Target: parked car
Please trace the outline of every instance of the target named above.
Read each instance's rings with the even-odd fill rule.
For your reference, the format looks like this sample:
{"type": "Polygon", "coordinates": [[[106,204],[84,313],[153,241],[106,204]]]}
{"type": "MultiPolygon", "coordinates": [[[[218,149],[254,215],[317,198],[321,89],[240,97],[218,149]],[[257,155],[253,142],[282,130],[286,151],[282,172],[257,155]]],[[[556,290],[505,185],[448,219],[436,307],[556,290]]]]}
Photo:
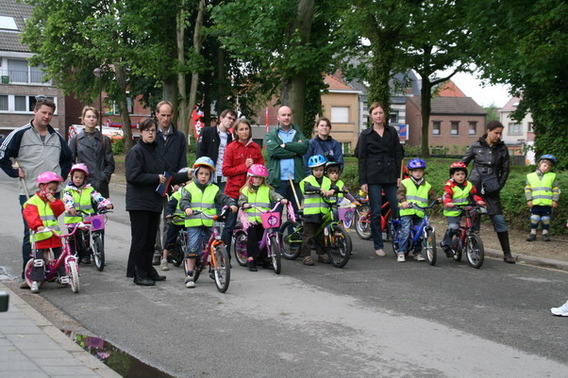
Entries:
{"type": "MultiPolygon", "coordinates": [[[[120,124],[108,124],[102,126],[102,131],[103,135],[108,136],[113,143],[116,140],[122,140],[123,136],[122,125],[120,124]]],[[[69,127],[68,134],[69,139],[76,135],[84,129],[84,125],[78,124],[73,124],[69,127]]],[[[140,138],[140,134],[137,128],[137,123],[132,126],[132,136],[134,140],[138,140],[140,138]]]]}

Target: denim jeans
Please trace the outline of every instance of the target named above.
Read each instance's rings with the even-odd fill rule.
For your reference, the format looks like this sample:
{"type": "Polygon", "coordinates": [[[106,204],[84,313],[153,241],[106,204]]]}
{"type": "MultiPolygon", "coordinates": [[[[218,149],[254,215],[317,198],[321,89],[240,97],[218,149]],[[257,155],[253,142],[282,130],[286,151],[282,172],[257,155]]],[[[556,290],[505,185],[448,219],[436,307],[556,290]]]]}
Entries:
{"type": "Polygon", "coordinates": [[[196,227],[187,227],[188,237],[188,251],[186,252],[189,257],[195,257],[202,254],[204,248],[210,237],[212,233],[212,228],[204,226],[200,226],[196,227]]]}
{"type": "Polygon", "coordinates": [[[445,232],[441,245],[443,247],[448,246],[446,247],[451,247],[451,241],[457,230],[459,229],[460,221],[461,216],[447,216],[446,218],[447,226],[448,226],[445,232]]]}
{"type": "Polygon", "coordinates": [[[238,212],[232,213],[234,212],[229,212],[226,219],[224,228],[223,230],[221,239],[225,244],[230,257],[230,252],[231,248],[233,231],[235,226],[237,222],[237,218],[238,212]]]}
{"type": "MultiPolygon", "coordinates": [[[[418,226],[422,223],[422,218],[414,215],[408,215],[406,216],[402,216],[401,220],[400,241],[398,250],[395,252],[400,253],[407,253],[409,246],[409,241],[411,226],[418,226]]],[[[420,253],[422,248],[421,243],[416,243],[414,246],[414,250],[415,254],[420,253]]]]}
{"type": "Polygon", "coordinates": [[[397,184],[374,184],[372,185],[368,185],[368,189],[371,207],[371,230],[373,239],[374,249],[383,249],[384,245],[383,244],[382,236],[381,221],[382,191],[384,190],[387,200],[390,204],[393,218],[398,218],[398,203],[396,198],[397,184]]]}
{"type": "MultiPolygon", "coordinates": [[[[508,227],[504,217],[502,214],[496,214],[494,215],[490,215],[490,219],[491,219],[493,225],[494,231],[498,233],[501,232],[506,232],[508,231],[508,227]]],[[[481,218],[482,217],[478,216],[472,228],[473,230],[478,231],[480,230],[481,218]]]]}

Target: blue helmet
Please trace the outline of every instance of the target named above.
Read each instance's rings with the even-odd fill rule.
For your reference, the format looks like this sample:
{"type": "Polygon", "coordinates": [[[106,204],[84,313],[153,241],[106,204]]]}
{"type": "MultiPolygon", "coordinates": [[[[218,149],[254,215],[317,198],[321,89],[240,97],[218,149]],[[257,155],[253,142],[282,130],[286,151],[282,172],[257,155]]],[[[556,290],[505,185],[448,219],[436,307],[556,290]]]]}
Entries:
{"type": "Polygon", "coordinates": [[[205,166],[209,168],[213,171],[215,171],[215,164],[212,159],[206,156],[202,156],[197,159],[193,165],[194,170],[200,166],[205,166]]]}
{"type": "Polygon", "coordinates": [[[557,163],[557,159],[551,154],[545,154],[541,156],[540,156],[537,162],[537,163],[544,159],[552,161],[553,164],[555,164],[557,163]]]}
{"type": "Polygon", "coordinates": [[[311,156],[308,160],[308,166],[309,168],[313,168],[321,166],[323,166],[327,163],[327,159],[323,156],[318,154],[318,155],[311,156]]]}
{"type": "Polygon", "coordinates": [[[423,159],[417,158],[413,158],[415,159],[412,159],[408,162],[407,167],[408,170],[419,169],[426,169],[426,163],[423,159]]]}

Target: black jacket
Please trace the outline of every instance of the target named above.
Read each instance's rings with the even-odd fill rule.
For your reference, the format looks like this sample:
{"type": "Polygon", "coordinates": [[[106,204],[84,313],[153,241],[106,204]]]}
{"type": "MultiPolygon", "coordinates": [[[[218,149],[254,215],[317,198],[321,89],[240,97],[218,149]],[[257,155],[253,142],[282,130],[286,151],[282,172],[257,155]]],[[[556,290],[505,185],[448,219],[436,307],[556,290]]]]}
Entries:
{"type": "Polygon", "coordinates": [[[183,168],[187,167],[187,142],[185,136],[181,131],[177,130],[173,124],[170,125],[173,131],[173,134],[167,136],[165,140],[162,132],[158,126],[158,132],[156,136],[156,142],[161,150],[166,162],[167,170],[169,172],[176,172],[183,168]]]}
{"type": "MultiPolygon", "coordinates": [[[[196,153],[196,158],[204,156],[211,158],[216,165],[218,159],[220,142],[220,138],[216,126],[209,126],[201,129],[201,133],[198,141],[196,153]]],[[[227,146],[232,140],[232,134],[228,132],[227,146]]]]}
{"type": "Polygon", "coordinates": [[[382,137],[371,128],[361,131],[355,153],[358,158],[360,185],[367,184],[396,184],[398,178],[400,178],[400,169],[402,160],[404,157],[404,150],[400,142],[397,131],[391,126],[386,126],[382,137]]]}

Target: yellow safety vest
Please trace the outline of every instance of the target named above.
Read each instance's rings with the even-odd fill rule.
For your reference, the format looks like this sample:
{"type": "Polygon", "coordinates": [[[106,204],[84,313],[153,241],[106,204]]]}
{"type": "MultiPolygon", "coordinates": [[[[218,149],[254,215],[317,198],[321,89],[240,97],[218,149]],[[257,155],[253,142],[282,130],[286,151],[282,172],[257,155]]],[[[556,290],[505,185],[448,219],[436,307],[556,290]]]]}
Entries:
{"type": "MultiPolygon", "coordinates": [[[[309,215],[322,214],[326,215],[329,214],[329,207],[324,202],[320,193],[312,194],[306,194],[304,188],[306,183],[319,188],[320,186],[316,179],[312,174],[302,180],[300,183],[300,187],[304,196],[304,215],[309,215]]],[[[324,176],[321,186],[321,189],[329,191],[332,183],[330,179],[324,176]]]]}
{"type": "MultiPolygon", "coordinates": [[[[191,202],[190,206],[192,210],[200,210],[210,216],[216,215],[215,198],[219,190],[218,186],[211,184],[207,186],[204,191],[198,188],[194,182],[193,182],[186,186],[186,187],[191,196],[191,202]]],[[[185,227],[192,227],[205,226],[209,227],[213,226],[214,221],[201,214],[194,214],[186,218],[185,223],[185,227]]]]}
{"type": "MultiPolygon", "coordinates": [[[[73,198],[73,206],[76,211],[81,210],[89,214],[94,214],[94,211],[91,198],[92,193],[94,189],[93,187],[87,187],[82,189],[80,193],[77,190],[67,189],[66,188],[64,192],[71,194],[73,198]]],[[[83,216],[79,214],[75,216],[73,216],[67,212],[65,212],[64,223],[67,224],[75,224],[80,222],[83,220],[83,216]]]]}
{"type": "MultiPolygon", "coordinates": [[[[422,207],[428,206],[428,194],[431,188],[431,184],[425,181],[422,185],[416,185],[412,179],[409,178],[402,180],[401,184],[403,184],[406,188],[406,198],[408,202],[412,202],[422,207]]],[[[422,218],[424,217],[424,211],[420,209],[412,208],[405,209],[399,208],[399,215],[404,216],[415,215],[422,218]]]]}
{"type": "Polygon", "coordinates": [[[181,210],[180,204],[183,194],[186,190],[186,188],[182,186],[177,191],[172,194],[173,195],[171,196],[177,200],[177,204],[173,214],[172,223],[172,224],[180,226],[185,225],[185,221],[186,217],[185,213],[181,210]]]}
{"type": "MultiPolygon", "coordinates": [[[[269,190],[270,192],[270,188],[265,185],[261,185],[256,192],[250,192],[246,186],[241,189],[241,193],[247,197],[247,203],[258,207],[264,211],[267,211],[271,209],[269,190]]],[[[249,209],[244,209],[247,219],[251,222],[261,222],[260,212],[255,208],[247,208],[249,209]]]]}
{"type": "MultiPolygon", "coordinates": [[[[44,202],[39,196],[35,195],[23,204],[23,209],[28,205],[34,205],[38,210],[39,215],[45,227],[48,227],[56,232],[60,233],[59,225],[57,219],[52,210],[48,202],[44,202]]],[[[33,244],[33,242],[37,242],[51,238],[54,234],[50,231],[47,232],[34,232],[30,233],[30,240],[33,244]]]]}
{"type": "MultiPolygon", "coordinates": [[[[469,201],[469,196],[473,186],[468,180],[468,183],[463,190],[458,186],[454,186],[453,189],[454,195],[453,193],[452,202],[455,204],[467,204],[469,201]]],[[[444,206],[443,216],[458,216],[461,214],[461,210],[450,207],[444,206]]]]}
{"type": "Polygon", "coordinates": [[[541,179],[536,172],[534,172],[527,175],[527,181],[531,187],[532,195],[532,201],[533,205],[542,206],[552,206],[552,202],[553,197],[552,188],[554,182],[556,178],[556,174],[551,172],[543,174],[541,179]]]}
{"type": "MultiPolygon", "coordinates": [[[[335,184],[340,191],[344,191],[345,184],[340,178],[335,184]]],[[[344,198],[344,194],[343,193],[338,193],[337,195],[340,203],[343,198],[344,198]]]]}

